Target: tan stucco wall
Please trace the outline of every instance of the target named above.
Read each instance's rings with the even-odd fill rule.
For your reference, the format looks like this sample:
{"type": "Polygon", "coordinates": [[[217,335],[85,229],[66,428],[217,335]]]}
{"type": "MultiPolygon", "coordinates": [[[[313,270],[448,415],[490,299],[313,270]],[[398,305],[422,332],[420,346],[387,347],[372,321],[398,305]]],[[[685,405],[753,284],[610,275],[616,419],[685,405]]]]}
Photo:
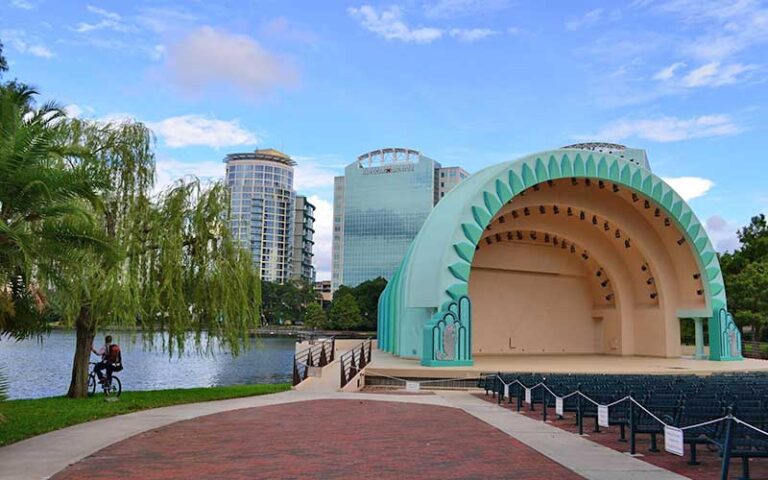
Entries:
{"type": "Polygon", "coordinates": [[[700,312],[703,317],[709,308],[696,292],[701,283],[692,276],[698,270],[689,244],[676,244],[681,235],[674,225],[664,226],[664,216],[654,217],[655,206],[645,210],[643,201],[633,202],[629,191],[612,192],[610,188],[571,186],[569,181],[560,180],[552,187],[542,186],[539,191],[528,190],[525,196],[518,196],[498,213],[484,235],[493,239],[490,246],[482,239],[474,261],[469,283],[470,297],[473,301],[473,352],[477,354],[506,351],[510,353],[551,353],[564,350],[568,353],[602,353],[675,357],[680,355],[680,332],[678,315],[682,312],[700,312]],[[544,232],[575,243],[579,251],[575,254],[559,251],[553,245],[540,242],[544,232]],[[538,241],[499,241],[494,238],[497,233],[505,240],[507,231],[540,231],[538,241]],[[601,288],[593,272],[602,267],[610,280],[610,288],[601,288]],[[525,312],[510,320],[510,304],[525,312]],[[581,250],[588,250],[590,258],[586,261],[580,258],[581,250]],[[604,298],[608,290],[615,294],[610,302],[604,298]],[[525,206],[532,212],[528,217],[521,214],[525,206]],[[573,216],[566,216],[568,205],[575,211],[573,216]],[[539,205],[546,206],[546,214],[539,214],[539,205]],[[559,214],[553,214],[552,205],[559,205],[559,214]],[[586,220],[579,220],[581,210],[586,212],[586,220]],[[597,227],[590,221],[594,214],[598,219],[597,227]],[[630,248],[625,248],[624,241],[630,237],[630,248]],[[518,218],[511,217],[512,209],[519,213],[518,218]],[[647,263],[650,269],[643,271],[640,266],[647,263]],[[610,224],[607,231],[602,227],[606,221],[610,224]],[[617,227],[621,238],[614,237],[617,227]]]}

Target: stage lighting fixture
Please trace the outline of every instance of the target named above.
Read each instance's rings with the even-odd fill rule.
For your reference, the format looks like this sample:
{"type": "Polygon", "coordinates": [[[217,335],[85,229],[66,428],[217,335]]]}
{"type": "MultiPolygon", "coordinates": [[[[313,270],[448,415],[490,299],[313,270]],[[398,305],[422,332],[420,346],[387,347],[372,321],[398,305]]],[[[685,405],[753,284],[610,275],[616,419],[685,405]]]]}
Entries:
{"type": "Polygon", "coordinates": [[[641,265],[641,270],[644,272],[648,270],[648,265],[649,264],[645,263],[641,265]]]}
{"type": "Polygon", "coordinates": [[[507,240],[513,240],[513,237],[512,232],[507,232],[507,240]]]}
{"type": "Polygon", "coordinates": [[[655,282],[654,277],[650,277],[646,280],[646,284],[648,285],[652,285],[655,282]]]}
{"type": "Polygon", "coordinates": [[[488,245],[492,244],[492,240],[491,237],[486,237],[486,242],[488,245]]]}
{"type": "Polygon", "coordinates": [[[571,183],[573,187],[574,186],[578,185],[577,179],[572,177],[571,179],[571,183]]]}
{"type": "Polygon", "coordinates": [[[567,215],[569,216],[573,216],[573,212],[571,207],[568,207],[567,210],[567,215]]]}
{"type": "Polygon", "coordinates": [[[669,227],[671,224],[671,222],[669,218],[665,218],[664,223],[665,227],[669,227]]]}
{"type": "Polygon", "coordinates": [[[613,299],[614,295],[613,294],[609,294],[605,296],[606,301],[611,301],[613,299]]]}
{"type": "Polygon", "coordinates": [[[579,216],[580,220],[585,220],[585,213],[583,210],[581,211],[579,216]]]}
{"type": "Polygon", "coordinates": [[[525,216],[529,216],[530,215],[530,211],[527,207],[525,208],[524,209],[524,214],[525,216]]]}
{"type": "Polygon", "coordinates": [[[597,222],[597,217],[593,215],[592,219],[592,223],[593,225],[597,225],[598,221],[597,222]]]}
{"type": "Polygon", "coordinates": [[[613,183],[612,188],[613,193],[617,193],[619,192],[619,188],[615,183],[614,185],[613,183]]]}
{"type": "Polygon", "coordinates": [[[697,280],[701,277],[700,273],[697,273],[693,274],[693,279],[697,280]]]}
{"type": "Polygon", "coordinates": [[[601,277],[603,272],[603,269],[601,268],[597,270],[596,273],[595,273],[597,277],[601,277]]]}
{"type": "Polygon", "coordinates": [[[637,202],[639,199],[639,198],[636,193],[632,193],[632,200],[633,202],[637,202]]]}
{"type": "Polygon", "coordinates": [[[540,189],[538,185],[534,185],[533,188],[534,191],[539,191],[539,189],[540,189]]]}
{"type": "Polygon", "coordinates": [[[645,209],[649,209],[650,208],[650,204],[648,200],[645,200],[644,203],[644,207],[645,209]]]}
{"type": "Polygon", "coordinates": [[[651,299],[655,299],[657,298],[658,294],[654,292],[649,295],[651,299]]]}
{"type": "Polygon", "coordinates": [[[576,251],[575,246],[573,245],[571,245],[570,250],[571,253],[575,253],[576,251]]]}
{"type": "Polygon", "coordinates": [[[553,187],[554,186],[554,182],[551,180],[547,180],[547,183],[549,187],[553,187]]]}
{"type": "Polygon", "coordinates": [[[605,288],[609,284],[609,280],[604,280],[601,284],[600,283],[601,287],[605,288]]]}
{"type": "Polygon", "coordinates": [[[501,235],[497,233],[496,235],[495,233],[495,238],[497,242],[500,242],[501,240],[501,235]]]}
{"type": "Polygon", "coordinates": [[[555,215],[559,214],[559,207],[555,205],[554,207],[553,205],[553,212],[555,215]]]}
{"type": "Polygon", "coordinates": [[[549,243],[550,239],[549,234],[545,234],[544,241],[545,243],[549,243]]]}
{"type": "Polygon", "coordinates": [[[523,238],[522,232],[518,231],[517,230],[516,235],[518,240],[522,240],[523,238]]]}
{"type": "Polygon", "coordinates": [[[660,217],[660,209],[658,208],[656,208],[654,212],[654,217],[660,217]]]}
{"type": "Polygon", "coordinates": [[[615,238],[619,239],[620,237],[621,239],[621,233],[619,229],[618,228],[615,232],[615,238]]]}
{"type": "Polygon", "coordinates": [[[530,238],[533,240],[536,240],[537,238],[537,234],[535,232],[531,232],[530,234],[530,238]]]}
{"type": "Polygon", "coordinates": [[[588,260],[589,258],[589,254],[588,256],[587,252],[583,252],[582,255],[581,255],[584,260],[588,260]]]}
{"type": "Polygon", "coordinates": [[[603,181],[601,179],[598,183],[598,185],[600,189],[604,189],[605,187],[605,185],[603,181]]]}
{"type": "Polygon", "coordinates": [[[676,241],[679,246],[681,246],[685,243],[685,239],[686,238],[682,237],[676,241]]]}
{"type": "Polygon", "coordinates": [[[499,223],[505,223],[505,219],[503,215],[499,217],[499,223]]]}
{"type": "Polygon", "coordinates": [[[518,212],[515,210],[514,210],[510,213],[512,213],[512,217],[515,219],[519,218],[518,217],[518,212]]]}
{"type": "Polygon", "coordinates": [[[545,214],[546,212],[545,208],[542,204],[542,206],[539,206],[539,210],[540,214],[545,214]]]}
{"type": "Polygon", "coordinates": [[[702,289],[698,289],[696,292],[699,296],[703,295],[703,291],[702,289]]]}
{"type": "Polygon", "coordinates": [[[610,230],[610,226],[608,222],[606,222],[608,221],[604,222],[604,231],[606,231],[610,230]]]}
{"type": "Polygon", "coordinates": [[[624,243],[625,247],[626,248],[630,248],[630,240],[628,239],[626,239],[624,243]]]}

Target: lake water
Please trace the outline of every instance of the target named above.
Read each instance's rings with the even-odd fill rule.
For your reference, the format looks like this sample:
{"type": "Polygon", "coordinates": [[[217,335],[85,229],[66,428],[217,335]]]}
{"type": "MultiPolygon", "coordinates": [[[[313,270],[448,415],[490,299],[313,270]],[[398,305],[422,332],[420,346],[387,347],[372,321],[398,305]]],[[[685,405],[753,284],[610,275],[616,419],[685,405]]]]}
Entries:
{"type": "MultiPolygon", "coordinates": [[[[125,369],[117,374],[121,379],[124,391],[217,386],[263,383],[286,383],[292,380],[292,360],[295,349],[294,339],[279,337],[253,338],[248,349],[236,357],[217,348],[213,355],[197,356],[191,343],[186,353],[171,358],[160,350],[161,341],[157,338],[155,350],[145,351],[140,337],[133,338],[130,334],[113,333],[113,338],[121,347],[125,369]]],[[[42,342],[35,340],[16,341],[5,338],[0,339],[0,377],[8,382],[10,399],[65,395],[69,384],[76,339],[74,332],[55,331],[43,338],[42,342]]],[[[96,336],[97,345],[103,343],[104,333],[96,336]]],[[[98,357],[92,354],[92,361],[98,361],[98,357]]]]}

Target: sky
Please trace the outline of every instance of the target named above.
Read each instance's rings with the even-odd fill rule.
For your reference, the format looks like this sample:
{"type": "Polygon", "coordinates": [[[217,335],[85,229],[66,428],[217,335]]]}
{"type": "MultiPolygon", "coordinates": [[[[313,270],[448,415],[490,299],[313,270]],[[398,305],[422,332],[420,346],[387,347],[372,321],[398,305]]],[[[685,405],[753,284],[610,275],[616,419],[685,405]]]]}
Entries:
{"type": "Polygon", "coordinates": [[[412,147],[447,166],[460,165],[472,173],[490,165],[532,153],[586,140],[608,141],[646,149],[654,172],[667,180],[691,204],[720,252],[738,247],[735,231],[757,214],[768,211],[768,117],[765,111],[768,94],[768,4],[757,0],[636,0],[632,1],[438,0],[347,1],[275,0],[100,1],[96,0],[0,0],[0,35],[13,77],[38,87],[42,100],[56,100],[72,115],[100,120],[132,118],[146,123],[155,133],[159,189],[185,174],[214,179],[223,175],[225,154],[275,147],[296,159],[296,189],[317,205],[316,260],[318,279],[330,279],[333,177],[360,154],[382,147],[412,147]]]}

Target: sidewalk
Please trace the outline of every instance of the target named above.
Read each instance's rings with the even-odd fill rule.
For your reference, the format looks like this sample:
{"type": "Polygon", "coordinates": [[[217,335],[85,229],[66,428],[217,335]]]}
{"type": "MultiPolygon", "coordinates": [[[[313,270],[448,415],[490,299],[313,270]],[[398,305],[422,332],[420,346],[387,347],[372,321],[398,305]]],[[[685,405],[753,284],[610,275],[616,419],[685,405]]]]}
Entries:
{"type": "MultiPolygon", "coordinates": [[[[297,390],[269,395],[160,408],[100,420],[67,428],[29,439],[0,449],[0,477],[4,479],[37,479],[46,478],[114,443],[144,432],[185,420],[224,412],[323,399],[334,400],[378,401],[438,406],[459,409],[492,426],[585,478],[599,480],[620,478],[633,479],[656,479],[669,480],[685,478],[543,423],[503,409],[464,392],[439,392],[434,395],[351,393],[317,390],[313,388],[308,391],[297,390]]],[[[494,449],[491,443],[482,448],[494,449]]],[[[343,416],[338,416],[338,421],[343,422],[343,416]]],[[[413,447],[424,449],[424,444],[413,447]]],[[[478,438],[480,445],[487,445],[478,438]]],[[[410,426],[404,425],[406,433],[410,426]]]]}

